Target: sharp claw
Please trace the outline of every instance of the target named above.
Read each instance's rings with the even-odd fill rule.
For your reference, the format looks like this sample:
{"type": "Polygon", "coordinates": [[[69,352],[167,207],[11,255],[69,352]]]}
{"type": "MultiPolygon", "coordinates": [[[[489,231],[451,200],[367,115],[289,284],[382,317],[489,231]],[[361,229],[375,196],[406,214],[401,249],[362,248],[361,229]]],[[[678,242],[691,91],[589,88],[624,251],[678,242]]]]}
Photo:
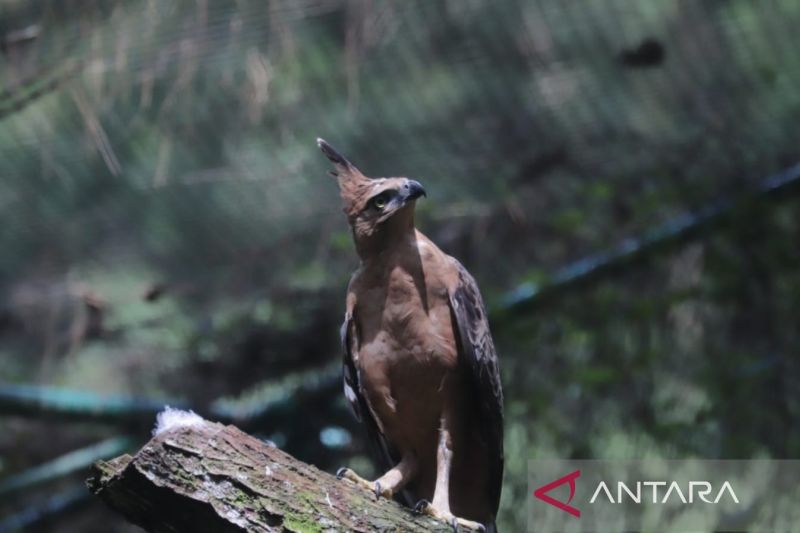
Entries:
{"type": "Polygon", "coordinates": [[[449,512],[442,512],[433,507],[428,500],[421,499],[413,507],[412,512],[416,514],[427,514],[436,519],[445,522],[450,526],[452,533],[460,533],[462,526],[472,531],[474,529],[483,533],[486,533],[486,527],[482,524],[455,516],[449,512]]]}
{"type": "Polygon", "coordinates": [[[450,523],[453,533],[459,533],[459,525],[458,521],[456,517],[452,517],[450,521],[450,523]]]}
{"type": "Polygon", "coordinates": [[[417,502],[413,508],[413,512],[417,514],[422,514],[422,513],[426,507],[430,505],[430,504],[427,500],[423,499],[422,499],[417,502]]]}
{"type": "Polygon", "coordinates": [[[346,467],[342,467],[337,470],[336,475],[336,479],[340,480],[344,477],[348,470],[348,468],[346,467]]]}

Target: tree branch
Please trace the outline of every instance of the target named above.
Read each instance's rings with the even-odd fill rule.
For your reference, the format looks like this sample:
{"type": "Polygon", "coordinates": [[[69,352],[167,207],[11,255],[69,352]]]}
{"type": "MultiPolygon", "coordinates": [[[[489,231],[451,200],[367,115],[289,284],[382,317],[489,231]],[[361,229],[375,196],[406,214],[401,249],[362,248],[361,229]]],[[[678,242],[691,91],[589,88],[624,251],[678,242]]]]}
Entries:
{"type": "Polygon", "coordinates": [[[133,457],[125,455],[109,461],[97,462],[87,483],[92,491],[129,520],[150,532],[298,532],[345,531],[368,532],[394,531],[403,532],[451,531],[448,525],[413,513],[392,500],[378,499],[369,491],[319,470],[233,427],[204,421],[197,416],[196,421],[164,430],[156,436],[133,457]]]}

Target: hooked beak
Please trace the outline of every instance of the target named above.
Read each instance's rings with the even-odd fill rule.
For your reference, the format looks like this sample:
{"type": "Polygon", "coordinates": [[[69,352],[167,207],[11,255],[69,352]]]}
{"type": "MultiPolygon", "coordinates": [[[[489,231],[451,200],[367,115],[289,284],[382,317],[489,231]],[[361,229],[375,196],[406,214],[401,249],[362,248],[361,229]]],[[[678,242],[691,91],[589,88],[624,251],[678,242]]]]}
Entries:
{"type": "Polygon", "coordinates": [[[424,188],[418,181],[409,179],[403,186],[403,195],[405,202],[409,201],[414,200],[422,196],[426,196],[426,192],[424,188]]]}

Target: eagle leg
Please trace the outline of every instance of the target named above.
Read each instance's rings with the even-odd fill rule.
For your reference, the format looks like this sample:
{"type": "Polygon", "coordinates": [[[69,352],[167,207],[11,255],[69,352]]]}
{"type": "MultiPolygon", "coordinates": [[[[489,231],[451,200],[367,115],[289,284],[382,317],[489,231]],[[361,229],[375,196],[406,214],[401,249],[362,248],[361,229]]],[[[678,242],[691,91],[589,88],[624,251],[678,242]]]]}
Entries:
{"type": "Polygon", "coordinates": [[[377,482],[371,482],[359,476],[352,470],[343,466],[337,471],[336,475],[337,479],[347,479],[356,484],[366,489],[375,493],[376,498],[380,497],[382,490],[380,484],[377,482]]]}
{"type": "Polygon", "coordinates": [[[434,488],[433,504],[423,499],[414,506],[414,512],[425,514],[439,520],[449,523],[455,532],[459,531],[459,526],[474,530],[485,531],[485,527],[479,523],[454,516],[450,510],[449,497],[449,481],[453,455],[452,443],[447,414],[442,416],[442,423],[439,433],[439,441],[437,447],[437,469],[435,489],[434,488]]]}
{"type": "Polygon", "coordinates": [[[359,476],[349,468],[340,468],[337,472],[337,479],[345,478],[375,493],[376,497],[383,497],[390,499],[406,485],[413,477],[416,473],[417,469],[417,459],[412,455],[409,454],[404,456],[397,465],[375,481],[371,482],[359,476]]]}
{"type": "Polygon", "coordinates": [[[453,516],[450,512],[445,513],[438,511],[432,504],[423,498],[413,507],[413,512],[419,514],[424,514],[438,520],[449,523],[454,533],[458,532],[460,527],[485,533],[486,527],[480,523],[453,516]]]}

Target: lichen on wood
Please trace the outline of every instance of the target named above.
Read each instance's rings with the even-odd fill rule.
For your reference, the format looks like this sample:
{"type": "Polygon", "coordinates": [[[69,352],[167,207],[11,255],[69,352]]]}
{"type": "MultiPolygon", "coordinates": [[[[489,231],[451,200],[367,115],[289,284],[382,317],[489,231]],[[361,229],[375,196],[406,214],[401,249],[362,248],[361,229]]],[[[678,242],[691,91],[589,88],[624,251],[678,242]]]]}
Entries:
{"type": "Polygon", "coordinates": [[[97,462],[87,483],[90,489],[111,507],[134,523],[151,532],[320,532],[337,531],[376,532],[451,532],[450,527],[429,517],[415,515],[408,509],[393,501],[376,498],[374,494],[346,480],[340,480],[296,459],[275,447],[246,434],[234,427],[207,422],[199,426],[178,427],[158,434],[133,457],[126,455],[107,461],[97,462]]]}

